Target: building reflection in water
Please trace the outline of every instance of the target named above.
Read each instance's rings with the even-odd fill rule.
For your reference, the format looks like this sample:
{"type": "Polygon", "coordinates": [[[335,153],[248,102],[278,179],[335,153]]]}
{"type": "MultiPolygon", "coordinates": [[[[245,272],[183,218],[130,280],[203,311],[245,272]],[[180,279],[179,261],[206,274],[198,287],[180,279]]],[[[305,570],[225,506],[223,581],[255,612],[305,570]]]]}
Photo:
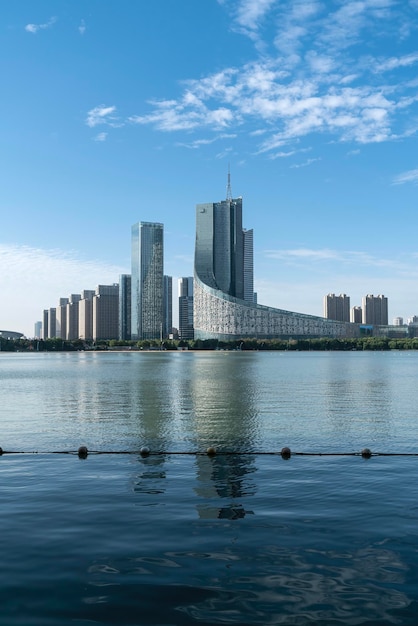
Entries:
{"type": "Polygon", "coordinates": [[[209,446],[214,446],[219,453],[213,457],[202,455],[196,456],[197,484],[195,489],[198,499],[196,506],[200,518],[209,519],[239,519],[252,512],[246,505],[247,499],[256,492],[255,482],[251,476],[256,470],[256,456],[248,453],[255,449],[259,427],[257,408],[257,381],[256,368],[257,354],[220,352],[207,355],[195,355],[195,374],[192,379],[193,431],[197,449],[204,450],[209,446]]]}
{"type": "Polygon", "coordinates": [[[166,483],[167,476],[165,471],[166,455],[162,455],[158,454],[143,458],[140,459],[140,470],[133,480],[133,490],[136,492],[146,494],[157,495],[164,494],[167,488],[166,483]]]}
{"type": "Polygon", "coordinates": [[[222,454],[212,457],[202,455],[196,456],[197,485],[194,491],[198,497],[196,507],[199,517],[203,519],[227,519],[234,520],[243,518],[248,514],[253,514],[253,511],[247,508],[247,500],[256,493],[256,485],[252,475],[256,471],[254,455],[235,453],[231,454],[222,454]]]}

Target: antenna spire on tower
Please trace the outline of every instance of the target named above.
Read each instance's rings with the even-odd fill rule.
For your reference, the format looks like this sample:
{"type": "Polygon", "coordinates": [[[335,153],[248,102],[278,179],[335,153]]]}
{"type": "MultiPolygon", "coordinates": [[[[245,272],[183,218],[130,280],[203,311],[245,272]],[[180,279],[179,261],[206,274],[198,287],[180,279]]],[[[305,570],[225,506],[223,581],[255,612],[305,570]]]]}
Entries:
{"type": "Polygon", "coordinates": [[[228,176],[227,189],[226,200],[230,202],[231,200],[232,202],[231,180],[230,182],[230,166],[228,162],[228,176]]]}

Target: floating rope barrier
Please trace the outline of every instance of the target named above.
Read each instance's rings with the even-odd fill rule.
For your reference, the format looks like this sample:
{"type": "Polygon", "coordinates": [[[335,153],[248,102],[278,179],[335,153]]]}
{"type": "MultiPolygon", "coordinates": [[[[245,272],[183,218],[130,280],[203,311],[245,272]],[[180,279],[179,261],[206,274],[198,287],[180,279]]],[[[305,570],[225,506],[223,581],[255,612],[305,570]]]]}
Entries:
{"type": "Polygon", "coordinates": [[[360,451],[346,452],[314,452],[292,451],[289,447],[285,447],[277,451],[239,451],[217,450],[212,445],[205,451],[152,451],[147,447],[143,447],[138,450],[90,450],[85,446],[81,446],[76,450],[31,451],[13,450],[5,450],[0,447],[0,456],[5,455],[35,455],[40,454],[73,455],[85,459],[89,455],[138,455],[144,458],[151,456],[206,456],[210,457],[221,456],[280,456],[287,461],[293,456],[309,456],[313,457],[330,456],[336,457],[359,456],[367,459],[373,457],[418,457],[418,452],[372,452],[368,447],[360,451]]]}

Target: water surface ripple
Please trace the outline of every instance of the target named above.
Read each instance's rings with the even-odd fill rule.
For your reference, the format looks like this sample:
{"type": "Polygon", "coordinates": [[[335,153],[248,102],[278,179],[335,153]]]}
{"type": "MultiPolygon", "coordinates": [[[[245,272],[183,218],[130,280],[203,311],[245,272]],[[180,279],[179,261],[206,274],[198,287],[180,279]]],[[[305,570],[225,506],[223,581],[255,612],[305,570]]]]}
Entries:
{"type": "Polygon", "coordinates": [[[342,625],[415,625],[418,621],[418,457],[293,456],[288,460],[259,452],[279,451],[285,444],[298,451],[352,452],[367,446],[378,452],[418,452],[416,379],[418,356],[412,353],[159,353],[0,354],[0,382],[2,389],[0,444],[3,449],[38,453],[0,456],[2,516],[0,526],[0,547],[3,558],[0,591],[0,623],[8,626],[96,624],[178,626],[227,624],[342,625]],[[82,443],[92,450],[129,451],[133,454],[90,455],[82,460],[75,454],[50,454],[58,450],[76,450],[82,443]],[[232,454],[169,454],[175,452],[205,451],[208,445],[232,454]],[[136,452],[142,445],[150,446],[151,454],[145,458],[136,452]]]}

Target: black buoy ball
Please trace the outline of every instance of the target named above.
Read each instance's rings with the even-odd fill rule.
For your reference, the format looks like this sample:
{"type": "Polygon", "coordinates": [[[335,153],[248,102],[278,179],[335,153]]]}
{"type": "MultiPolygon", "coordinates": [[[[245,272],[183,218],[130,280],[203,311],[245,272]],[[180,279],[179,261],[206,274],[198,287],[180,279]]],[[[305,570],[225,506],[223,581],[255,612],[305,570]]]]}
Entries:
{"type": "Polygon", "coordinates": [[[282,458],[287,459],[289,459],[291,456],[291,450],[288,446],[282,448],[281,453],[282,458]]]}
{"type": "Polygon", "coordinates": [[[372,453],[370,449],[368,448],[364,448],[361,453],[362,457],[365,458],[370,458],[372,455],[372,453]]]}
{"type": "Polygon", "coordinates": [[[80,446],[78,450],[78,454],[79,458],[86,458],[88,455],[88,450],[86,446],[80,446]]]}

